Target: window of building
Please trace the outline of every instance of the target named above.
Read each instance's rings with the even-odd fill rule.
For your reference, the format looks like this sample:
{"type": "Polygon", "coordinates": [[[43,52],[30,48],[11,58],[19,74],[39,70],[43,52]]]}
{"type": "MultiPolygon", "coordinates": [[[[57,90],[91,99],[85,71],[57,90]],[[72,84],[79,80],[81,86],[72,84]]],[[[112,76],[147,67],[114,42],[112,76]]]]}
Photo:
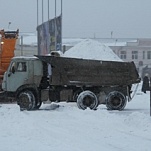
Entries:
{"type": "Polygon", "coordinates": [[[126,51],[121,51],[120,54],[120,58],[122,59],[126,59],[126,51]]]}
{"type": "Polygon", "coordinates": [[[138,59],[138,51],[132,51],[132,59],[138,59]]]}
{"type": "Polygon", "coordinates": [[[147,51],[147,59],[151,59],[151,51],[147,51]]]}

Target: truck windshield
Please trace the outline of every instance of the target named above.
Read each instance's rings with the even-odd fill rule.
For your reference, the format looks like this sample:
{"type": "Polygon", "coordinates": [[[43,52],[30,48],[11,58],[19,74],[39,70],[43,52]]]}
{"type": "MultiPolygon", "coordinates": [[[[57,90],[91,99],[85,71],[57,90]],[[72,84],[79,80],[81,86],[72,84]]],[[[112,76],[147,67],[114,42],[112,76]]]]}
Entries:
{"type": "Polygon", "coordinates": [[[26,62],[17,62],[17,70],[16,71],[22,72],[26,72],[26,62]]]}

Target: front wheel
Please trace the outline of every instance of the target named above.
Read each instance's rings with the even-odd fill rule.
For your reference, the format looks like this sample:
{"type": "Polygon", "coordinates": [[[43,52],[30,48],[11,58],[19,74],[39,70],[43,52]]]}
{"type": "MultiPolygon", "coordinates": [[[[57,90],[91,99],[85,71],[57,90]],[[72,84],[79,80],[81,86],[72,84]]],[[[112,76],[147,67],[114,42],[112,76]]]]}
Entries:
{"type": "Polygon", "coordinates": [[[79,94],[77,100],[77,105],[79,108],[84,110],[88,107],[93,110],[95,110],[97,107],[99,103],[97,98],[95,94],[92,92],[88,90],[86,91],[84,91],[79,94]]]}
{"type": "Polygon", "coordinates": [[[21,112],[22,111],[25,110],[29,110],[27,111],[32,110],[33,110],[35,106],[35,97],[32,91],[27,90],[25,91],[20,92],[20,93],[17,98],[17,102],[20,107],[21,112]]]}

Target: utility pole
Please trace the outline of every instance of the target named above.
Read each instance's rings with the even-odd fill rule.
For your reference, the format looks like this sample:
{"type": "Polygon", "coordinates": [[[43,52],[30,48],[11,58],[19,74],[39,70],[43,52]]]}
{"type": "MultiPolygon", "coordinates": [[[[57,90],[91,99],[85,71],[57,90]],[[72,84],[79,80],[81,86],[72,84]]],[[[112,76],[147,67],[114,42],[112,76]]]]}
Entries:
{"type": "Polygon", "coordinates": [[[42,24],[43,22],[44,17],[43,4],[43,0],[42,1],[42,24]]]}
{"type": "Polygon", "coordinates": [[[48,1],[48,22],[50,18],[49,17],[49,0],[48,1]]]}

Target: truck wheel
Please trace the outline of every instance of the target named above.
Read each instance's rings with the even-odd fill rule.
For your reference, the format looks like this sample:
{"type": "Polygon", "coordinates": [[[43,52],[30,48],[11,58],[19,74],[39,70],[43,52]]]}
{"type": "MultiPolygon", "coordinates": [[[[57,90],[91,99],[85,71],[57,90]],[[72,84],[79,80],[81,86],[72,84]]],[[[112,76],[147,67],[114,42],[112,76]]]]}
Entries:
{"type": "Polygon", "coordinates": [[[88,107],[93,110],[95,110],[97,108],[98,104],[98,100],[95,94],[92,92],[88,90],[86,91],[84,91],[79,94],[77,100],[77,104],[78,108],[83,109],[84,110],[88,107]]]}
{"type": "Polygon", "coordinates": [[[20,110],[33,110],[35,106],[35,97],[33,93],[34,92],[28,91],[22,91],[18,96],[18,105],[20,106],[20,110]]]}
{"type": "Polygon", "coordinates": [[[114,92],[110,92],[106,98],[106,106],[108,110],[123,110],[125,107],[127,102],[126,98],[122,93],[117,91],[112,91],[114,92]]]}

